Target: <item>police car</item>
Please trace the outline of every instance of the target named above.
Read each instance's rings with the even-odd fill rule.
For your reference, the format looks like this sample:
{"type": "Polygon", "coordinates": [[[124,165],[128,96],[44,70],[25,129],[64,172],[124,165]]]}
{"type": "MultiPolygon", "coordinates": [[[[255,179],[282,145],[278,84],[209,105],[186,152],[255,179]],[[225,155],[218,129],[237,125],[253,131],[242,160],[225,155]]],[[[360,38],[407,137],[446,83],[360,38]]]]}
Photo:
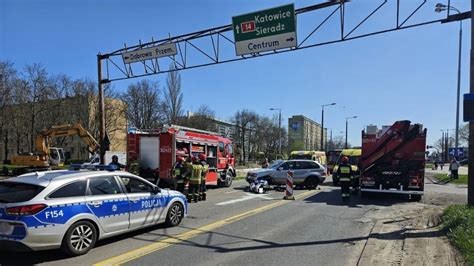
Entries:
{"type": "Polygon", "coordinates": [[[169,226],[178,226],[187,212],[187,202],[184,195],[176,191],[159,188],[146,180],[127,172],[117,171],[78,171],[62,170],[31,173],[0,181],[0,249],[15,250],[39,250],[60,248],[70,255],[81,255],[86,253],[93,247],[97,240],[103,239],[160,223],[165,223],[169,226]]]}

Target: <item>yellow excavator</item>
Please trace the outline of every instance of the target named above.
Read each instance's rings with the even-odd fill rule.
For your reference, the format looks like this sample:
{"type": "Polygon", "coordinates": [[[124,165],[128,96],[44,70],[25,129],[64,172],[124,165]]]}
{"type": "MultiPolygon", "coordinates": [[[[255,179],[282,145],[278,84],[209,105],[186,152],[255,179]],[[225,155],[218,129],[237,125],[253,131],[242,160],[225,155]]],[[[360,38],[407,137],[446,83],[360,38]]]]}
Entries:
{"type": "Polygon", "coordinates": [[[39,170],[59,167],[64,165],[64,154],[62,148],[51,147],[53,138],[71,136],[77,135],[85,142],[89,149],[89,152],[93,154],[99,151],[99,144],[89,132],[79,123],[73,125],[67,124],[58,126],[54,126],[49,129],[43,131],[36,137],[35,141],[36,153],[32,155],[15,155],[11,157],[11,164],[18,166],[24,166],[35,170],[39,170]]]}

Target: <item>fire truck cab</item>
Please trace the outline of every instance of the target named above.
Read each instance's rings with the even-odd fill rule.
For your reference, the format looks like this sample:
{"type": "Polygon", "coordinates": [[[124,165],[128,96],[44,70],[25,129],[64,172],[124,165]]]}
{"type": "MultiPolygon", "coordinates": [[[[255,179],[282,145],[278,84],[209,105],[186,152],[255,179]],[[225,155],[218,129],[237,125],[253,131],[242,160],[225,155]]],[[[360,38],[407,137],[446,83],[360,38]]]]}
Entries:
{"type": "Polygon", "coordinates": [[[217,133],[179,126],[173,125],[167,125],[157,130],[143,131],[133,131],[128,133],[128,148],[127,156],[129,162],[137,162],[139,166],[141,176],[158,183],[162,187],[173,187],[172,170],[178,156],[187,159],[193,156],[197,157],[201,154],[205,154],[209,165],[209,170],[206,180],[206,185],[230,186],[234,177],[236,176],[234,150],[232,140],[221,136],[217,133]]]}

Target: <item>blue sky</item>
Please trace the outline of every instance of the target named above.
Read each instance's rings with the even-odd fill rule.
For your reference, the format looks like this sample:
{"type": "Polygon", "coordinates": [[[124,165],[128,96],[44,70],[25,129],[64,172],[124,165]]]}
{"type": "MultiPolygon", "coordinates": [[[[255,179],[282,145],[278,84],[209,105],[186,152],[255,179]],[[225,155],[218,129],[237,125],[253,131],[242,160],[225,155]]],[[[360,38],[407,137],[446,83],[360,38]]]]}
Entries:
{"type": "MultiPolygon", "coordinates": [[[[360,145],[360,132],[365,125],[372,124],[381,125],[390,124],[397,120],[406,119],[424,124],[428,129],[428,142],[432,143],[442,135],[440,129],[451,129],[455,127],[455,110],[458,32],[459,23],[430,25],[334,44],[248,60],[181,71],[185,110],[195,110],[202,104],[207,104],[214,110],[219,118],[228,119],[238,110],[246,108],[271,117],[274,113],[269,107],[282,108],[283,125],[287,126],[287,118],[300,113],[320,122],[322,104],[336,102],[337,106],[326,108],[325,126],[333,129],[333,135],[340,135],[345,127],[345,117],[356,115],[360,117],[350,121],[349,142],[360,145]]],[[[286,1],[235,0],[231,1],[172,1],[68,0],[0,0],[0,60],[10,60],[19,68],[32,63],[42,63],[51,74],[66,74],[72,77],[97,79],[96,54],[110,52],[128,45],[167,37],[229,24],[232,16],[290,3],[286,1]]],[[[370,19],[368,24],[355,32],[359,34],[395,25],[394,0],[390,0],[384,12],[370,19]]],[[[353,26],[383,0],[353,0],[347,7],[347,22],[353,26]]],[[[300,41],[329,10],[298,16],[298,37],[300,41]]],[[[462,59],[462,94],[468,91],[469,20],[465,20],[462,59]]],[[[420,14],[413,18],[412,23],[440,18],[445,15],[432,12],[437,1],[428,1],[420,14]]],[[[331,23],[320,31],[315,38],[328,39],[338,34],[337,24],[331,23]]],[[[415,7],[419,1],[402,0],[402,15],[406,16],[409,8],[415,7]]],[[[451,4],[462,11],[470,10],[469,1],[452,0],[451,4]]],[[[323,1],[294,1],[296,9],[323,1]]],[[[112,83],[119,90],[123,90],[133,80],[112,83]]],[[[165,74],[148,77],[165,85],[165,74]]]]}

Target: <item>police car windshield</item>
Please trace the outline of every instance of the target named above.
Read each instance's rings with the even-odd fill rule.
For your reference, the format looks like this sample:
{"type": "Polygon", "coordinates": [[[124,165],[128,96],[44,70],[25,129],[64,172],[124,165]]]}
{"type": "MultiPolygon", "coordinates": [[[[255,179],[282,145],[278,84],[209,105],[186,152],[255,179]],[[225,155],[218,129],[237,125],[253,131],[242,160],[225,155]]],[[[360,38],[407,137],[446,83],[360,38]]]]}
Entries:
{"type": "Polygon", "coordinates": [[[35,185],[15,182],[0,182],[0,203],[14,203],[28,201],[30,200],[40,193],[45,187],[35,185]]]}

